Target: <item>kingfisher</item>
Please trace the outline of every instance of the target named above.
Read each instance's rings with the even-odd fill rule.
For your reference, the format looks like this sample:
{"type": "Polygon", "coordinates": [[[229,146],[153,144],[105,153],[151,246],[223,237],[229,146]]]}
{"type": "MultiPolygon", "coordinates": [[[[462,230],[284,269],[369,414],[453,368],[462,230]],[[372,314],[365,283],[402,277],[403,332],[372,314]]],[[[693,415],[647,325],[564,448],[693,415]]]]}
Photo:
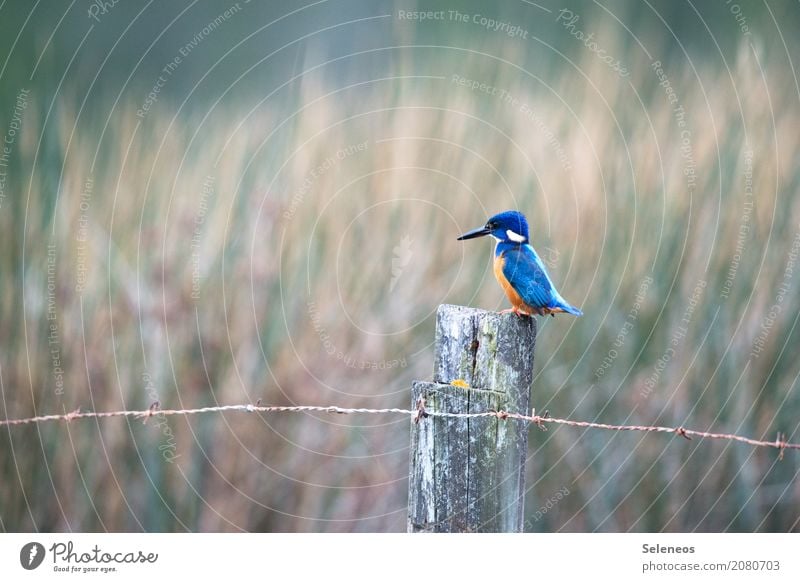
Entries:
{"type": "Polygon", "coordinates": [[[497,239],[494,263],[494,274],[512,304],[512,308],[501,311],[501,313],[514,313],[521,316],[530,316],[535,314],[543,316],[564,313],[581,316],[583,312],[565,301],[558,292],[552,282],[541,259],[529,242],[529,228],[525,217],[521,212],[509,210],[492,216],[485,225],[460,235],[457,240],[465,240],[490,235],[497,239]]]}

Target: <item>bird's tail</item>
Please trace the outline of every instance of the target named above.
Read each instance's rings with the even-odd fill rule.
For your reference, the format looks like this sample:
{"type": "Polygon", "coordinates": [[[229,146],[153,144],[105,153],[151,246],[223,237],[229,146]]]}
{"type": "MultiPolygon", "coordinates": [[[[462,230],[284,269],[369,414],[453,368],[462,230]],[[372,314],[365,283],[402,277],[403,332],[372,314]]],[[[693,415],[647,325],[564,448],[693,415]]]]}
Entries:
{"type": "Polygon", "coordinates": [[[579,309],[570,305],[565,301],[559,302],[559,307],[565,312],[577,316],[582,316],[583,312],[579,309]]]}

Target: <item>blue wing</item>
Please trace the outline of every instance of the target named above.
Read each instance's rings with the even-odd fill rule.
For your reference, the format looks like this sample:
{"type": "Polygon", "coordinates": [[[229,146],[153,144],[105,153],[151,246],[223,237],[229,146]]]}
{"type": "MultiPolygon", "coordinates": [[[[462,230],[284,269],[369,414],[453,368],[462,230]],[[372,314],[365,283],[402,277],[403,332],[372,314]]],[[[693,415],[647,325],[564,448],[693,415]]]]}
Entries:
{"type": "Polygon", "coordinates": [[[530,245],[516,245],[503,251],[504,260],[503,274],[527,305],[536,308],[560,308],[569,313],[580,315],[580,311],[567,303],[558,293],[548,275],[543,263],[534,250],[530,245]]]}
{"type": "Polygon", "coordinates": [[[505,251],[503,274],[525,303],[533,307],[549,307],[553,302],[553,286],[539,258],[530,246],[523,245],[505,251]]]}

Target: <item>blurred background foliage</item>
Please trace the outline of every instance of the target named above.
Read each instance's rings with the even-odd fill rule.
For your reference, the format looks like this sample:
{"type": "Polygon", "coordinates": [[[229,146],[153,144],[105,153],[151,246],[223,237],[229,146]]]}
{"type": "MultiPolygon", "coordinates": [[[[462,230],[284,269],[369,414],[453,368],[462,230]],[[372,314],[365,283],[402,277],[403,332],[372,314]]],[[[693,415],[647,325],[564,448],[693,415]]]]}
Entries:
{"type": "MultiPolygon", "coordinates": [[[[533,391],[536,408],[556,416],[619,423],[668,424],[768,438],[798,438],[798,245],[800,229],[798,150],[797,5],[788,3],[582,2],[341,2],[307,3],[120,2],[101,11],[96,3],[7,2],[0,9],[0,131],[9,139],[0,206],[0,417],[89,410],[189,407],[252,402],[384,407],[409,406],[411,380],[431,378],[434,311],[443,301],[500,310],[506,303],[490,272],[490,242],[457,243],[454,237],[500,210],[517,207],[530,217],[533,240],[563,295],[587,314],[541,321],[533,391]],[[419,23],[399,17],[410,10],[444,10],[444,19],[419,23]],[[520,28],[514,37],[482,24],[478,14],[520,28]],[[599,58],[599,49],[626,68],[622,76],[599,58]],[[469,22],[449,16],[457,8],[469,22]]],[[[4,530],[400,531],[405,530],[409,428],[407,417],[230,414],[141,421],[114,419],[0,429],[0,527],[4,530]]],[[[526,503],[527,531],[796,531],[800,526],[800,458],[734,444],[562,428],[531,430],[526,503]]]]}

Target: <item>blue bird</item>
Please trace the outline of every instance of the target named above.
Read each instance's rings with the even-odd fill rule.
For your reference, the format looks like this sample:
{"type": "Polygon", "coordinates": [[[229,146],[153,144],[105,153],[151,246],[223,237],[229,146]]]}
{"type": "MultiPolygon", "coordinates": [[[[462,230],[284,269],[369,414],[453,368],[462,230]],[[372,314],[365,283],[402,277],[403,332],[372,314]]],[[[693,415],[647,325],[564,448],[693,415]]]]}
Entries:
{"type": "Polygon", "coordinates": [[[490,235],[497,239],[494,264],[494,274],[512,304],[512,308],[502,311],[502,313],[512,312],[518,315],[555,315],[555,313],[567,313],[581,317],[582,312],[565,301],[559,294],[548,275],[543,263],[529,242],[529,232],[527,220],[522,213],[515,211],[505,211],[490,218],[484,226],[470,231],[460,236],[457,240],[465,240],[490,235]]]}

